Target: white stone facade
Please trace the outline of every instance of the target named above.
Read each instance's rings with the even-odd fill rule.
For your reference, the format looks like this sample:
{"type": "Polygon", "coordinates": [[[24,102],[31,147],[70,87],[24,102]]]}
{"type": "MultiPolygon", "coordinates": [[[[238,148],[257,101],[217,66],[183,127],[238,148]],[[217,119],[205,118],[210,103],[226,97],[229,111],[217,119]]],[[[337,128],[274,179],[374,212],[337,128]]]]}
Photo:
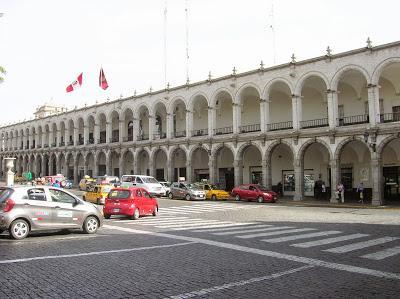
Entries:
{"type": "MultiPolygon", "coordinates": [[[[32,171],[36,176],[59,173],[78,179],[85,174],[97,175],[101,174],[118,175],[130,173],[147,174],[173,182],[178,176],[185,176],[189,182],[206,178],[227,188],[243,183],[259,182],[270,188],[282,182],[285,195],[293,195],[295,200],[314,195],[313,184],[320,177],[330,188],[329,198],[335,202],[334,188],[342,179],[349,192],[362,181],[374,205],[384,204],[384,173],[400,172],[400,42],[370,48],[363,48],[335,55],[324,56],[298,62],[231,75],[82,108],[41,119],[24,122],[0,128],[1,144],[0,158],[11,156],[16,158],[16,172],[32,171]]],[[[399,190],[393,183],[393,193],[399,190]]]]}

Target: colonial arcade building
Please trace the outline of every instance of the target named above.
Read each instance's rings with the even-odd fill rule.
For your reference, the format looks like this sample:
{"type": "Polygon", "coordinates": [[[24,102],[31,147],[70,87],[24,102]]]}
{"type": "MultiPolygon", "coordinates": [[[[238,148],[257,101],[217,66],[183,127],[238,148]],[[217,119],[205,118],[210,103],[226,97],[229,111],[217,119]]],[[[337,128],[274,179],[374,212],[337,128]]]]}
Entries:
{"type": "MultiPolygon", "coordinates": [[[[294,56],[290,63],[267,68],[261,64],[259,69],[243,73],[234,72],[227,76],[179,86],[85,107],[0,128],[1,146],[0,158],[16,157],[16,173],[30,171],[39,176],[61,173],[77,182],[84,174],[95,175],[149,174],[160,180],[173,181],[182,176],[191,182],[206,178],[228,190],[237,184],[257,182],[274,189],[281,181],[284,195],[298,200],[314,195],[314,182],[320,179],[326,183],[331,200],[335,201],[335,187],[341,180],[347,190],[345,197],[350,199],[357,185],[363,182],[367,196],[375,206],[399,196],[400,162],[400,41],[375,47],[370,46],[334,55],[330,54],[303,61],[295,61],[294,56]]],[[[1,169],[5,170],[4,162],[0,159],[1,169]]]]}

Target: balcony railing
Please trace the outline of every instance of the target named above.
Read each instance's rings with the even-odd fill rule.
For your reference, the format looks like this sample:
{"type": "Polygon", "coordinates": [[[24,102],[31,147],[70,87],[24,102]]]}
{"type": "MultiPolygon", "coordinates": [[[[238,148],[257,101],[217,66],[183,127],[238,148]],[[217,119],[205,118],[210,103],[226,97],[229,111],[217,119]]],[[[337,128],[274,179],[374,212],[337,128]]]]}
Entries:
{"type": "Polygon", "coordinates": [[[288,121],[284,122],[272,123],[267,125],[268,131],[275,131],[280,130],[293,129],[293,122],[291,121],[288,121]]]}
{"type": "Polygon", "coordinates": [[[74,142],[72,141],[68,141],[67,145],[69,146],[73,146],[74,144],[74,142]]]}
{"type": "Polygon", "coordinates": [[[303,129],[307,128],[311,128],[324,127],[329,125],[328,118],[323,118],[321,119],[316,119],[312,120],[300,121],[300,127],[303,129]]]}
{"type": "Polygon", "coordinates": [[[192,130],[192,136],[204,136],[208,135],[208,129],[195,129],[197,130],[192,130]]]}
{"type": "Polygon", "coordinates": [[[343,117],[338,119],[339,125],[340,126],[344,126],[351,125],[368,123],[369,121],[369,117],[366,113],[362,115],[349,116],[343,117]]]}
{"type": "Polygon", "coordinates": [[[109,139],[110,144],[111,143],[115,143],[119,142],[119,137],[117,136],[115,136],[109,139]]]}
{"type": "Polygon", "coordinates": [[[162,133],[157,133],[153,134],[153,139],[157,140],[158,139],[165,139],[166,137],[166,133],[164,132],[160,132],[162,133]]]}
{"type": "Polygon", "coordinates": [[[233,132],[233,127],[231,126],[227,127],[219,128],[214,129],[214,135],[215,135],[232,134],[233,132]]]}
{"type": "Polygon", "coordinates": [[[390,113],[380,114],[381,122],[385,123],[390,122],[395,122],[400,121],[400,112],[396,112],[398,113],[390,113]]]}
{"type": "Polygon", "coordinates": [[[65,146],[65,142],[63,141],[59,143],[59,147],[61,147],[65,146]]]}
{"type": "Polygon", "coordinates": [[[105,138],[101,138],[99,139],[98,140],[98,144],[102,144],[107,142],[106,141],[105,138]]]}
{"type": "Polygon", "coordinates": [[[240,128],[239,128],[241,133],[243,133],[256,132],[261,130],[260,128],[260,124],[254,124],[250,125],[240,126],[240,128]]]}
{"type": "Polygon", "coordinates": [[[174,137],[177,138],[186,137],[186,132],[185,130],[183,131],[174,132],[174,137]]]}
{"type": "Polygon", "coordinates": [[[84,145],[84,139],[79,139],[78,141],[78,145],[84,145]]]}
{"type": "Polygon", "coordinates": [[[137,136],[137,140],[140,141],[145,140],[149,140],[149,135],[147,134],[141,134],[137,136]]]}
{"type": "Polygon", "coordinates": [[[89,145],[94,144],[94,139],[93,138],[89,138],[89,140],[87,140],[86,145],[89,145]]]}
{"type": "Polygon", "coordinates": [[[133,137],[131,134],[130,136],[124,137],[123,138],[123,142],[126,142],[133,141],[133,137]]]}

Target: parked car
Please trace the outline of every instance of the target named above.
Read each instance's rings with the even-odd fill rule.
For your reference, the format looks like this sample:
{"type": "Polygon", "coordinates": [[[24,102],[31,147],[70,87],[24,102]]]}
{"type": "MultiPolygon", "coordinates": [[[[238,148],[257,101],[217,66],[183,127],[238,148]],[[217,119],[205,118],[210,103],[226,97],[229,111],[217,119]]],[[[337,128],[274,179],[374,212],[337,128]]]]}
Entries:
{"type": "Polygon", "coordinates": [[[229,199],[230,195],[227,191],[223,190],[222,190],[215,185],[207,183],[198,183],[199,188],[205,191],[206,195],[206,199],[215,200],[225,200],[229,199]]]}
{"type": "Polygon", "coordinates": [[[96,232],[103,222],[103,217],[101,211],[94,205],[84,201],[72,194],[62,189],[49,186],[17,186],[15,187],[6,187],[0,188],[0,232],[8,230],[12,238],[17,239],[22,239],[28,236],[31,231],[67,229],[82,229],[86,233],[91,234],[96,232]]]}
{"type": "Polygon", "coordinates": [[[205,192],[199,188],[200,187],[196,184],[190,184],[183,182],[175,182],[171,184],[169,195],[169,199],[178,198],[183,198],[187,200],[205,200],[205,192]]]}
{"type": "Polygon", "coordinates": [[[98,204],[98,205],[103,204],[105,203],[105,199],[110,191],[113,187],[114,186],[108,185],[89,185],[86,192],[84,193],[83,198],[86,202],[87,201],[98,204]]]}
{"type": "Polygon", "coordinates": [[[162,186],[164,191],[163,197],[164,196],[168,197],[170,190],[171,183],[169,182],[161,181],[159,182],[162,186]]]}
{"type": "Polygon", "coordinates": [[[133,219],[138,219],[140,216],[149,215],[157,216],[158,212],[158,204],[157,200],[150,195],[144,188],[131,187],[129,188],[117,188],[113,189],[109,192],[108,196],[105,201],[105,204],[103,208],[103,213],[105,218],[108,219],[113,215],[124,215],[128,216],[133,219]]]}
{"type": "Polygon", "coordinates": [[[141,175],[123,175],[121,178],[121,187],[127,188],[132,187],[140,187],[145,189],[153,196],[161,197],[161,196],[165,194],[165,191],[163,187],[155,178],[151,176],[141,175]]]}
{"type": "Polygon", "coordinates": [[[105,175],[104,176],[100,176],[96,177],[96,184],[101,185],[105,185],[120,186],[121,183],[119,177],[115,176],[111,176],[105,175]]]}
{"type": "Polygon", "coordinates": [[[237,187],[233,188],[231,193],[233,197],[235,197],[236,202],[237,201],[244,200],[256,200],[261,203],[264,202],[276,202],[278,198],[278,195],[274,191],[266,189],[266,188],[260,185],[256,184],[245,184],[237,187]]]}
{"type": "Polygon", "coordinates": [[[95,184],[96,180],[96,179],[84,176],[86,177],[82,179],[81,179],[79,183],[79,190],[81,190],[86,191],[88,185],[92,185],[95,184]]]}

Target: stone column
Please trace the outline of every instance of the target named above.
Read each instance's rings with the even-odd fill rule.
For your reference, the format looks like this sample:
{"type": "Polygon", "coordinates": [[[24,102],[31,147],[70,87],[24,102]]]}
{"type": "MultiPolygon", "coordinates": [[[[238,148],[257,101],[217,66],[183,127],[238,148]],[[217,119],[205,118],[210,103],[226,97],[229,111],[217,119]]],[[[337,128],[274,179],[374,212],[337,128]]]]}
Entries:
{"type": "Polygon", "coordinates": [[[373,158],[375,159],[371,159],[371,173],[373,186],[371,187],[373,188],[372,193],[372,205],[377,206],[383,205],[385,204],[384,197],[384,191],[383,186],[384,182],[383,177],[383,166],[382,161],[381,159],[373,158]]]}
{"type": "Polygon", "coordinates": [[[43,149],[46,142],[46,132],[43,132],[42,130],[41,141],[41,145],[43,149]]]}
{"type": "Polygon", "coordinates": [[[75,127],[74,126],[73,133],[73,140],[74,146],[78,146],[79,144],[79,128],[75,127]]]}
{"type": "Polygon", "coordinates": [[[191,183],[193,178],[193,173],[192,168],[191,161],[187,161],[186,164],[186,181],[189,183],[191,183]]]}
{"type": "Polygon", "coordinates": [[[139,174],[139,165],[137,159],[135,159],[133,163],[134,174],[139,174]]]}
{"type": "Polygon", "coordinates": [[[167,113],[166,118],[166,135],[167,139],[171,139],[173,135],[173,116],[169,113],[167,113]]]}
{"type": "Polygon", "coordinates": [[[111,162],[112,162],[111,160],[110,153],[107,153],[106,156],[106,173],[108,176],[112,175],[111,162]]]}
{"type": "Polygon", "coordinates": [[[155,119],[154,115],[149,115],[148,117],[149,127],[149,131],[148,129],[149,135],[149,139],[150,141],[154,139],[153,136],[154,138],[153,134],[154,136],[155,119]]]}
{"type": "Polygon", "coordinates": [[[119,142],[123,142],[123,137],[125,136],[124,132],[125,133],[124,131],[125,127],[125,120],[119,120],[119,142]]]}
{"type": "Polygon", "coordinates": [[[47,164],[44,158],[44,155],[41,155],[42,159],[41,160],[41,176],[45,176],[46,174],[46,170],[47,164]]]}
{"type": "Polygon", "coordinates": [[[209,155],[209,164],[208,162],[209,170],[209,179],[210,183],[215,184],[217,183],[216,168],[215,158],[213,156],[209,155]]]}
{"type": "Polygon", "coordinates": [[[75,186],[77,186],[79,184],[78,177],[78,161],[77,157],[74,157],[74,161],[73,166],[74,164],[73,174],[74,178],[73,181],[75,186]]]}
{"type": "Polygon", "coordinates": [[[55,142],[56,140],[55,144],[56,142],[56,147],[59,147],[59,143],[61,142],[61,130],[57,130],[56,133],[56,138],[55,142]]]}
{"type": "Polygon", "coordinates": [[[295,180],[295,194],[293,199],[296,201],[303,200],[304,192],[304,174],[303,165],[302,161],[295,159],[293,163],[294,168],[295,180]]]}
{"type": "Polygon", "coordinates": [[[234,134],[238,134],[239,132],[239,128],[241,124],[241,107],[236,103],[232,103],[233,117],[233,132],[234,134]]]}
{"type": "Polygon", "coordinates": [[[338,117],[338,97],[336,92],[332,90],[327,90],[326,94],[327,98],[328,114],[329,129],[333,129],[338,125],[337,121],[338,117]]]}
{"type": "Polygon", "coordinates": [[[167,169],[167,179],[169,182],[173,182],[174,180],[173,164],[172,161],[170,161],[169,157],[167,157],[167,161],[166,165],[167,169]]]}
{"type": "Polygon", "coordinates": [[[93,173],[93,177],[94,177],[98,176],[99,172],[98,161],[98,154],[94,154],[94,163],[93,168],[94,166],[93,173]]]}
{"type": "Polygon", "coordinates": [[[208,135],[210,139],[213,135],[213,131],[215,127],[215,122],[216,112],[215,108],[209,107],[208,108],[208,135]]]}
{"type": "Polygon", "coordinates": [[[55,175],[53,172],[52,174],[53,170],[53,159],[49,158],[49,175],[55,175]]]}
{"type": "MultiPolygon", "coordinates": [[[[111,138],[112,138],[112,122],[107,121],[106,124],[106,138],[105,142],[108,144],[109,143],[111,138]]],[[[109,175],[109,173],[106,174],[109,175]]]]}
{"type": "Polygon", "coordinates": [[[94,137],[93,135],[94,140],[94,144],[99,144],[100,136],[100,125],[97,123],[95,123],[94,126],[94,137]]]}
{"type": "Polygon", "coordinates": [[[243,161],[241,160],[234,160],[233,167],[234,165],[234,181],[235,179],[234,186],[241,185],[243,181],[243,161]]]}
{"type": "Polygon", "coordinates": [[[151,176],[155,177],[155,164],[150,158],[149,161],[149,166],[148,164],[150,176],[151,176]]]}
{"type": "MultiPolygon", "coordinates": [[[[132,126],[133,128],[132,127],[133,134],[132,132],[133,136],[132,139],[135,143],[138,139],[139,129],[139,120],[135,118],[133,118],[132,121],[132,126]]],[[[136,172],[135,173],[136,175],[136,172]]]]}
{"type": "Polygon", "coordinates": [[[260,99],[260,130],[263,134],[264,133],[266,132],[267,116],[266,107],[267,105],[266,100],[262,99],[260,99]]]}
{"type": "Polygon", "coordinates": [[[295,130],[299,130],[300,128],[300,124],[302,116],[301,101],[301,100],[300,96],[296,95],[292,95],[292,115],[293,129],[295,130]]]}
{"type": "Polygon", "coordinates": [[[271,190],[272,186],[272,181],[271,166],[269,162],[269,161],[264,159],[263,161],[262,159],[262,183],[267,189],[271,190]]]}
{"type": "Polygon", "coordinates": [[[29,141],[29,148],[27,149],[30,149],[33,144],[33,141],[34,137],[33,133],[30,133],[29,137],[28,135],[29,141]]]}
{"type": "Polygon", "coordinates": [[[339,159],[333,159],[330,161],[331,175],[331,187],[330,185],[331,191],[331,195],[330,202],[333,203],[338,203],[338,199],[336,197],[336,188],[339,182],[340,178],[340,163],[339,159]]]}
{"type": "Polygon", "coordinates": [[[120,177],[125,174],[126,174],[125,172],[124,161],[122,153],[121,152],[119,159],[119,175],[120,177]]]}
{"type": "Polygon", "coordinates": [[[49,133],[49,138],[48,142],[49,148],[51,148],[54,141],[53,138],[54,140],[54,134],[53,130],[50,130],[49,133]]]}
{"type": "Polygon", "coordinates": [[[59,157],[57,157],[56,160],[56,174],[60,174],[61,172],[61,160],[60,162],[59,157]]]}
{"type": "MultiPolygon", "coordinates": [[[[84,145],[87,145],[89,140],[89,124],[87,121],[85,124],[84,122],[83,133],[83,141],[84,145]]],[[[85,174],[86,176],[86,173],[85,174]]]]}
{"type": "Polygon", "coordinates": [[[370,126],[374,126],[378,123],[380,123],[380,117],[379,96],[379,90],[377,86],[375,85],[370,84],[367,86],[368,90],[368,98],[369,118],[369,123],[372,125],[370,126]]]}
{"type": "Polygon", "coordinates": [[[193,124],[193,112],[189,110],[186,110],[186,137],[190,137],[192,136],[193,124]]]}
{"type": "Polygon", "coordinates": [[[67,145],[69,141],[69,129],[65,129],[64,132],[64,145],[67,145]]]}

